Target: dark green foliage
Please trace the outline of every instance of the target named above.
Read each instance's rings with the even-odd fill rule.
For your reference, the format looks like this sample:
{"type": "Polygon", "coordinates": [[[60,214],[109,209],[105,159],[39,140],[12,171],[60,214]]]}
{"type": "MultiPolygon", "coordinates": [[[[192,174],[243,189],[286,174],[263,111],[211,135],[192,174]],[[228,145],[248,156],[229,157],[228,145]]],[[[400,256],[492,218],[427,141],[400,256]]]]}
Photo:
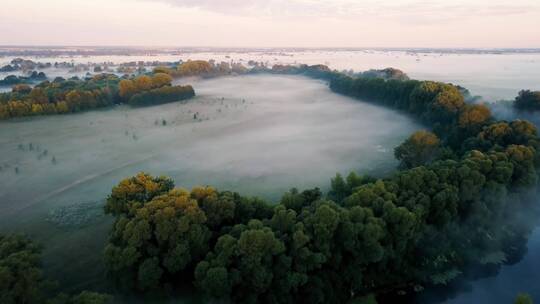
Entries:
{"type": "Polygon", "coordinates": [[[18,236],[0,235],[0,302],[8,304],[23,303],[41,303],[43,300],[43,290],[45,282],[42,272],[40,263],[41,249],[26,238],[22,236],[18,236]]]}
{"type": "Polygon", "coordinates": [[[303,75],[314,78],[328,80],[332,78],[336,73],[332,71],[325,65],[307,65],[303,64],[298,66],[284,65],[273,65],[271,69],[264,67],[259,68],[250,70],[253,73],[263,73],[284,74],[299,75],[303,75]]]}
{"type": "Polygon", "coordinates": [[[105,251],[105,259],[109,270],[125,284],[144,290],[154,289],[171,280],[179,280],[194,268],[210,249],[210,244],[216,240],[220,231],[226,227],[258,217],[265,217],[271,212],[269,207],[257,200],[251,200],[229,192],[217,192],[212,188],[195,188],[190,192],[180,189],[172,189],[172,182],[167,179],[154,177],[141,173],[136,177],[125,180],[115,187],[107,202],[105,210],[117,216],[110,242],[105,251]]]}
{"type": "Polygon", "coordinates": [[[44,303],[51,304],[103,304],[112,303],[112,297],[108,295],[85,291],[75,296],[71,296],[61,293],[51,298],[54,284],[46,279],[43,275],[41,267],[41,248],[33,243],[30,239],[19,235],[0,235],[0,303],[5,304],[40,304],[44,303]]]}
{"type": "Polygon", "coordinates": [[[4,78],[5,79],[0,80],[0,86],[9,86],[26,83],[30,83],[44,80],[46,79],[46,75],[42,72],[33,71],[32,73],[31,73],[27,76],[23,76],[9,75],[4,78]]]}
{"type": "Polygon", "coordinates": [[[441,152],[440,141],[436,135],[427,131],[417,131],[410,136],[406,141],[397,147],[396,147],[394,152],[396,159],[401,160],[401,168],[412,168],[418,166],[427,164],[438,158],[441,152]]]}
{"type": "Polygon", "coordinates": [[[514,103],[514,107],[521,110],[539,110],[540,108],[540,91],[521,90],[523,91],[520,91],[518,96],[515,98],[514,103]]]}
{"type": "Polygon", "coordinates": [[[358,187],[362,185],[374,182],[376,179],[369,176],[360,176],[353,172],[351,172],[344,180],[341,174],[337,173],[335,177],[331,179],[331,189],[328,194],[329,198],[337,202],[341,202],[345,198],[352,194],[353,191],[358,187]]]}
{"type": "Polygon", "coordinates": [[[363,72],[357,74],[358,77],[373,78],[380,78],[388,80],[392,79],[395,80],[409,80],[409,77],[402,71],[398,69],[392,68],[386,68],[384,69],[378,70],[374,70],[374,69],[363,72]]]}
{"type": "Polygon", "coordinates": [[[109,295],[86,291],[84,291],[77,295],[71,296],[62,293],[58,295],[54,298],[46,301],[46,304],[113,304],[113,297],[109,295]]]}
{"type": "Polygon", "coordinates": [[[304,207],[312,202],[317,200],[321,198],[322,194],[319,188],[315,188],[310,190],[306,190],[301,193],[298,192],[298,189],[294,188],[284,194],[281,200],[282,203],[286,208],[294,210],[298,212],[304,207]]]}
{"type": "Polygon", "coordinates": [[[213,251],[209,253],[204,261],[199,263],[195,271],[195,278],[200,289],[215,297],[222,298],[234,297],[237,301],[256,302],[259,294],[268,293],[272,287],[274,276],[274,268],[279,266],[280,254],[284,252],[285,246],[274,234],[270,228],[266,227],[259,221],[253,220],[247,225],[235,226],[233,235],[227,234],[219,238],[213,251]]]}
{"type": "Polygon", "coordinates": [[[183,100],[188,99],[196,95],[195,94],[192,86],[188,85],[186,86],[166,86],[148,91],[139,93],[134,95],[128,100],[128,104],[135,106],[144,106],[160,104],[183,100]]]}

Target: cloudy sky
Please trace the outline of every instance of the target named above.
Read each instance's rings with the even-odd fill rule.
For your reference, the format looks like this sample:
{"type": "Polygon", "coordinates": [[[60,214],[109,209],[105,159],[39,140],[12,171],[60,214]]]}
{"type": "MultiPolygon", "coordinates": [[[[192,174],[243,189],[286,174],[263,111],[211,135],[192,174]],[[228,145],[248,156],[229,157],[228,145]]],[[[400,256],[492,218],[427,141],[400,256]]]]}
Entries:
{"type": "Polygon", "coordinates": [[[0,12],[0,45],[134,45],[157,46],[201,46],[310,47],[540,47],[540,0],[194,0],[2,0],[0,12]]]}

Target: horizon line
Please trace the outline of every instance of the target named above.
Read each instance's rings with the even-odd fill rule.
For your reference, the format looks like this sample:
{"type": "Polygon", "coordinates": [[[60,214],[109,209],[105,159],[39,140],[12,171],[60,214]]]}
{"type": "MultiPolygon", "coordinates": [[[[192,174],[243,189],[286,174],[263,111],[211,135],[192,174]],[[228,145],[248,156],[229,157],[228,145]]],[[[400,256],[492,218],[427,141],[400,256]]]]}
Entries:
{"type": "Polygon", "coordinates": [[[90,44],[86,45],[82,44],[78,45],[62,44],[40,45],[26,44],[0,44],[0,48],[84,48],[143,48],[147,49],[174,48],[199,48],[222,49],[335,49],[393,49],[397,50],[408,49],[422,49],[445,50],[540,50],[540,46],[522,47],[513,47],[509,46],[499,47],[458,47],[440,46],[436,47],[418,46],[330,46],[249,46],[219,46],[197,45],[123,45],[90,44]]]}

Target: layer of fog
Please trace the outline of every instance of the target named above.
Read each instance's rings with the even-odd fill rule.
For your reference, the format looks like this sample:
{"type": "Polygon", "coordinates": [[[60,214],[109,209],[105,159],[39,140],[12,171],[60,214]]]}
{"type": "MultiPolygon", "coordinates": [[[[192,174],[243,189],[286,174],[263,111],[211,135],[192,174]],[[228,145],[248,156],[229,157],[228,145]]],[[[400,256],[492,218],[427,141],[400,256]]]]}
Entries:
{"type": "Polygon", "coordinates": [[[319,186],[325,189],[336,172],[348,173],[351,169],[361,173],[383,174],[395,169],[396,163],[393,157],[393,148],[420,126],[407,117],[393,111],[333,94],[323,82],[300,77],[264,76],[243,76],[200,81],[194,84],[198,96],[189,102],[134,109],[124,107],[78,114],[27,119],[0,123],[0,213],[3,230],[24,231],[47,243],[46,265],[51,273],[78,284],[77,280],[90,280],[101,267],[97,267],[110,219],[106,218],[85,228],[66,230],[46,220],[56,208],[76,204],[101,203],[113,185],[123,178],[144,171],[171,176],[178,186],[210,185],[275,200],[292,186],[303,188],[319,186]]]}
{"type": "MultiPolygon", "coordinates": [[[[240,62],[246,64],[250,60],[264,62],[269,65],[278,64],[328,64],[332,69],[343,70],[353,69],[355,72],[390,67],[398,68],[406,72],[411,78],[423,80],[435,80],[457,84],[468,88],[472,94],[482,96],[488,101],[494,101],[502,99],[512,99],[522,89],[540,90],[540,53],[534,53],[451,53],[434,51],[427,53],[422,53],[411,51],[387,50],[278,50],[247,50],[235,52],[219,51],[196,51],[170,55],[165,54],[154,56],[99,56],[23,57],[42,62],[69,61],[76,63],[91,63],[113,62],[117,63],[135,61],[171,61],[197,59],[240,62]]],[[[5,57],[0,59],[0,65],[6,64],[13,58],[5,57]]]]}
{"type": "Polygon", "coordinates": [[[78,115],[47,117],[26,121],[2,123],[0,127],[0,162],[3,166],[0,187],[2,210],[11,209],[15,210],[76,188],[85,188],[104,179],[124,177],[142,170],[173,176],[179,185],[190,187],[196,184],[209,184],[246,191],[252,194],[278,193],[292,186],[306,187],[326,184],[329,177],[337,171],[356,169],[366,172],[393,169],[392,148],[418,127],[407,118],[386,109],[352,101],[331,93],[322,83],[301,78],[253,76],[204,81],[195,84],[198,97],[186,104],[176,103],[152,108],[134,109],[121,108],[78,115]],[[15,206],[5,203],[15,200],[25,202],[15,206]],[[51,163],[54,156],[57,164],[51,163]],[[48,154],[40,156],[46,149],[48,154]]]}

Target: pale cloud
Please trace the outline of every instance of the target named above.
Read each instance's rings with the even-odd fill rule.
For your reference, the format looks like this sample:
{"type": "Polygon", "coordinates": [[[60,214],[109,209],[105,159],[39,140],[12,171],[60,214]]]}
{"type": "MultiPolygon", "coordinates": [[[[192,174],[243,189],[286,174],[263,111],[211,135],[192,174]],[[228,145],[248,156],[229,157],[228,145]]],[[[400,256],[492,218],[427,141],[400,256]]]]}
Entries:
{"type": "Polygon", "coordinates": [[[374,0],[103,0],[2,0],[0,15],[0,45],[13,44],[47,45],[52,44],[85,45],[172,45],[181,46],[332,47],[540,47],[540,0],[397,0],[388,1],[374,0]]]}
{"type": "Polygon", "coordinates": [[[483,0],[471,1],[456,0],[452,1],[442,0],[423,1],[419,0],[401,0],[385,1],[363,0],[157,0],[177,7],[192,8],[228,15],[251,15],[279,17],[330,17],[341,18],[366,16],[399,17],[407,16],[422,17],[442,17],[446,19],[472,18],[490,16],[503,16],[528,14],[540,11],[540,4],[535,0],[495,0],[487,1],[483,0]]]}
{"type": "Polygon", "coordinates": [[[355,2],[345,1],[333,1],[307,0],[229,0],[225,1],[211,0],[157,0],[159,1],[180,7],[193,8],[229,15],[255,15],[278,16],[315,16],[342,15],[344,11],[355,2]]]}
{"type": "MultiPolygon", "coordinates": [[[[419,26],[449,24],[456,24],[475,20],[481,22],[492,22],[492,18],[540,18],[540,0],[534,0],[425,0],[394,0],[390,1],[372,0],[153,0],[181,8],[189,8],[235,17],[241,16],[263,18],[270,18],[279,22],[308,22],[314,18],[335,19],[344,21],[351,20],[378,18],[380,23],[389,23],[402,26],[419,26]]],[[[512,19],[497,21],[500,22],[513,22],[512,19]]]]}

